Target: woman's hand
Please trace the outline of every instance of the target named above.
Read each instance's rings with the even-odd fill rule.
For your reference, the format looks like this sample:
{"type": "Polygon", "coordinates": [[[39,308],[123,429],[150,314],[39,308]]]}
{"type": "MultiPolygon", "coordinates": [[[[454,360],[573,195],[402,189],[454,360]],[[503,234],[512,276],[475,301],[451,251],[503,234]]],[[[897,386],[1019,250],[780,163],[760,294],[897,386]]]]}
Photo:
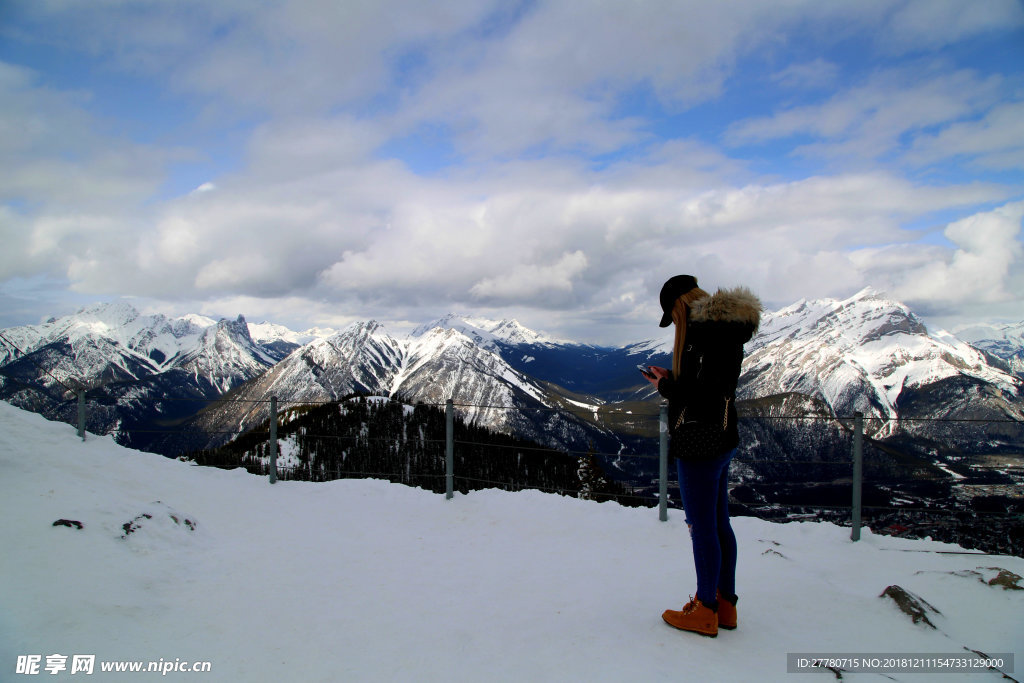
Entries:
{"type": "Polygon", "coordinates": [[[669,372],[667,369],[656,366],[648,366],[648,372],[643,376],[657,388],[659,381],[668,376],[669,372]]]}

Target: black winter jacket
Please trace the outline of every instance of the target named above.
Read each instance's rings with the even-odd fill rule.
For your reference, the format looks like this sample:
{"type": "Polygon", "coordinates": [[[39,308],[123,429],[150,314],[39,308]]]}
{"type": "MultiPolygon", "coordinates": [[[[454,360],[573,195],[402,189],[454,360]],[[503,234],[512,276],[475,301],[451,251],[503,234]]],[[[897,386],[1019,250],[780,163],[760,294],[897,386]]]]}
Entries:
{"type": "Polygon", "coordinates": [[[739,444],[736,422],[735,394],[743,356],[743,345],[752,338],[759,326],[761,305],[756,296],[745,287],[728,290],[720,290],[712,296],[696,301],[690,306],[679,378],[665,377],[658,383],[658,392],[669,401],[669,428],[673,430],[681,413],[685,410],[684,422],[697,421],[721,424],[726,420],[727,446],[730,450],[739,444]]]}

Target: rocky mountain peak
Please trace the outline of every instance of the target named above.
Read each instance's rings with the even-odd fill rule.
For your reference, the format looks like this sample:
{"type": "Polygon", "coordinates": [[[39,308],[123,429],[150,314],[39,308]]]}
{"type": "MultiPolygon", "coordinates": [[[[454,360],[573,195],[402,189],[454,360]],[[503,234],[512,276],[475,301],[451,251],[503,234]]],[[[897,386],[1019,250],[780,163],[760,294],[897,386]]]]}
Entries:
{"type": "Polygon", "coordinates": [[[845,300],[824,299],[798,302],[792,306],[763,315],[760,333],[748,344],[740,393],[746,397],[759,397],[791,391],[825,400],[837,413],[849,415],[856,410],[885,417],[894,417],[903,392],[947,379],[961,377],[998,386],[1001,390],[1013,393],[1019,381],[990,364],[981,353],[959,340],[944,334],[931,334],[923,323],[904,305],[874,290],[866,289],[845,300]]]}
{"type": "Polygon", "coordinates": [[[218,321],[212,330],[215,335],[220,336],[225,336],[246,344],[252,344],[253,342],[249,329],[244,316],[240,314],[233,320],[225,318],[218,321]]]}

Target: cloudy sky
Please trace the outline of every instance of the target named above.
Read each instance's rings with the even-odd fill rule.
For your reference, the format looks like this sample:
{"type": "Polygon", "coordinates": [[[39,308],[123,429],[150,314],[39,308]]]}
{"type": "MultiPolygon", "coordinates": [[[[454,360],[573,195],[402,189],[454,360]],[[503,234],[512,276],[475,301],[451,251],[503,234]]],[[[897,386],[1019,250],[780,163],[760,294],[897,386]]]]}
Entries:
{"type": "Polygon", "coordinates": [[[694,273],[705,290],[746,283],[773,309],[803,298],[846,297],[869,285],[904,301],[936,325],[1024,318],[1024,5],[1018,0],[663,0],[433,0],[1,0],[0,10],[0,326],[34,323],[93,302],[128,298],[144,311],[269,319],[300,329],[375,318],[397,331],[452,311],[497,318],[513,316],[532,328],[584,342],[621,343],[658,336],[657,292],[667,276],[694,273]]]}

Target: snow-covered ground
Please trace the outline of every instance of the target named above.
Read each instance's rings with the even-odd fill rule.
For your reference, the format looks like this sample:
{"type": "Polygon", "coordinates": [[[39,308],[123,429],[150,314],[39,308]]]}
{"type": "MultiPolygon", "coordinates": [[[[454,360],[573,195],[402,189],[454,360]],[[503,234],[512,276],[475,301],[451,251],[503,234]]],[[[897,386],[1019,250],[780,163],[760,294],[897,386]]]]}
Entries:
{"type": "MultiPolygon", "coordinates": [[[[663,524],[653,509],[631,509],[531,492],[478,492],[452,499],[382,481],[278,482],[236,471],[208,469],[122,448],[106,436],[77,440],[73,428],[0,404],[0,681],[34,679],[16,673],[19,656],[40,655],[40,678],[77,680],[70,670],[73,655],[95,655],[95,674],[86,680],[155,680],[156,673],[100,673],[101,661],[210,662],[210,673],[170,673],[169,679],[232,681],[331,681],[376,680],[514,681],[787,680],[787,653],[849,654],[922,653],[975,657],[965,649],[1016,654],[1017,673],[1024,667],[1024,592],[987,584],[1001,569],[1024,576],[1024,558],[946,553],[957,546],[871,535],[851,543],[848,529],[821,523],[774,524],[746,517],[735,520],[740,545],[739,628],[710,639],[677,631],[661,622],[661,611],[682,606],[695,585],[686,526],[674,510],[663,524]],[[897,584],[940,611],[929,615],[937,629],[913,621],[881,592],[897,584]],[[68,669],[52,677],[46,672],[47,655],[66,656],[68,669]],[[59,518],[82,523],[83,529],[52,525],[59,518]]],[[[986,671],[968,680],[996,680],[1001,674],[986,671]]],[[[903,672],[892,679],[918,681],[930,678],[903,672]]],[[[868,673],[855,678],[888,680],[868,673]]]]}

